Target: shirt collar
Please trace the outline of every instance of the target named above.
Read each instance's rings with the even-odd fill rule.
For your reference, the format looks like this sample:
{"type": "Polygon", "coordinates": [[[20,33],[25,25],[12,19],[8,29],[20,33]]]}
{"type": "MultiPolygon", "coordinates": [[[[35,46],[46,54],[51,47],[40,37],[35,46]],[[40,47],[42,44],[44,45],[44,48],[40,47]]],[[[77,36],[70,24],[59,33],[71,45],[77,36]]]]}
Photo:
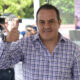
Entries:
{"type": "MultiPolygon", "coordinates": [[[[61,35],[63,34],[59,33],[59,42],[62,41],[60,42],[65,42],[66,40],[67,39],[63,36],[61,35]]],[[[38,31],[36,35],[34,35],[33,41],[40,40],[39,32],[38,31]]]]}
{"type": "Polygon", "coordinates": [[[60,42],[65,42],[67,40],[60,32],[59,35],[60,39],[59,37],[59,42],[62,41],[60,42]]]}

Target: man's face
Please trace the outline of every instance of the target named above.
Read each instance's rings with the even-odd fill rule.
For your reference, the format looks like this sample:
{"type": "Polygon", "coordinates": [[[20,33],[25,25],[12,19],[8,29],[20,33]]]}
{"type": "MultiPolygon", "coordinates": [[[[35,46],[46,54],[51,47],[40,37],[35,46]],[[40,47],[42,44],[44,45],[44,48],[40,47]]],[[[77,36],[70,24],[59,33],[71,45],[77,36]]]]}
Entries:
{"type": "Polygon", "coordinates": [[[54,10],[50,9],[51,10],[44,9],[40,10],[40,12],[38,14],[38,15],[37,19],[38,17],[37,24],[39,30],[40,36],[42,40],[53,40],[57,38],[58,36],[58,30],[60,26],[61,20],[58,21],[56,12],[54,10]]]}

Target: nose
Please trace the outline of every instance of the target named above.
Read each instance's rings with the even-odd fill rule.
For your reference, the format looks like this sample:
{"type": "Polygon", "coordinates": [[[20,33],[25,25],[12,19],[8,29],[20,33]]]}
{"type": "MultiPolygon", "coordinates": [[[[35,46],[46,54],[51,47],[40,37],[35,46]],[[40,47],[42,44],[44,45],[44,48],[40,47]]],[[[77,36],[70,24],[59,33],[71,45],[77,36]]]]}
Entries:
{"type": "Polygon", "coordinates": [[[46,29],[50,27],[50,24],[47,22],[45,22],[45,26],[44,26],[46,29]]]}

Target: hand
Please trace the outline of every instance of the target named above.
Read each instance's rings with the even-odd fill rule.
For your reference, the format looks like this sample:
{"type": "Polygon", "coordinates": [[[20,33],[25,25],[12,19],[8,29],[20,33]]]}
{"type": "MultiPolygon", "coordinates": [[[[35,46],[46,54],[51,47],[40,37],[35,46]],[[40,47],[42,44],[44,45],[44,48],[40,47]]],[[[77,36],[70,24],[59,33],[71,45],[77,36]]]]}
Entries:
{"type": "Polygon", "coordinates": [[[17,20],[16,19],[14,23],[12,23],[12,25],[10,27],[10,31],[8,30],[8,26],[6,26],[4,25],[6,24],[2,25],[7,34],[5,42],[6,40],[6,42],[10,42],[17,41],[19,39],[19,35],[18,26],[19,24],[17,20]]]}
{"type": "Polygon", "coordinates": [[[7,43],[8,42],[17,41],[19,38],[19,33],[18,29],[19,23],[17,18],[14,18],[12,22],[12,25],[10,31],[6,28],[6,30],[8,34],[6,38],[7,43]]]}
{"type": "Polygon", "coordinates": [[[6,37],[6,42],[13,42],[14,40],[14,42],[18,40],[19,38],[19,32],[16,28],[12,28],[11,31],[9,31],[6,37]]]}

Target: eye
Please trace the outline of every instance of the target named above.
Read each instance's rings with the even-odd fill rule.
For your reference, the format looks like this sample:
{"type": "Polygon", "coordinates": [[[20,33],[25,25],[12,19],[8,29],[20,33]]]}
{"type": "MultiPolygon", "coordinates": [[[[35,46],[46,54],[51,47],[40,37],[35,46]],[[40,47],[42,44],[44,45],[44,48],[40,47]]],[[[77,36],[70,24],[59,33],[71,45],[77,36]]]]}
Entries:
{"type": "Polygon", "coordinates": [[[44,21],[40,21],[41,24],[44,24],[46,22],[44,21]]]}
{"type": "Polygon", "coordinates": [[[54,23],[55,21],[54,20],[50,20],[49,23],[54,23]]]}

